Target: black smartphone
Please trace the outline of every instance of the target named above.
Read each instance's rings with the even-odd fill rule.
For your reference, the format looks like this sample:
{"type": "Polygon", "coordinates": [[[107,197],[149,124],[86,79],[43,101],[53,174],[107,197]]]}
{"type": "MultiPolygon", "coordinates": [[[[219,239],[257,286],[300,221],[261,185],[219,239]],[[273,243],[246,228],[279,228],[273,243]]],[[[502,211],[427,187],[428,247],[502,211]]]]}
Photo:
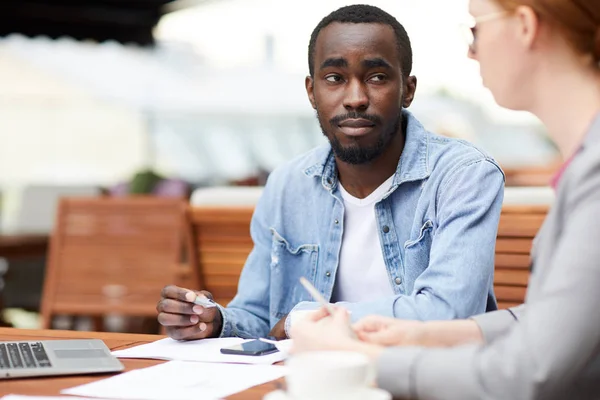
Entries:
{"type": "Polygon", "coordinates": [[[269,354],[278,351],[277,347],[275,345],[258,340],[254,340],[246,342],[237,345],[220,349],[220,352],[224,354],[244,355],[255,356],[259,356],[269,354]]]}

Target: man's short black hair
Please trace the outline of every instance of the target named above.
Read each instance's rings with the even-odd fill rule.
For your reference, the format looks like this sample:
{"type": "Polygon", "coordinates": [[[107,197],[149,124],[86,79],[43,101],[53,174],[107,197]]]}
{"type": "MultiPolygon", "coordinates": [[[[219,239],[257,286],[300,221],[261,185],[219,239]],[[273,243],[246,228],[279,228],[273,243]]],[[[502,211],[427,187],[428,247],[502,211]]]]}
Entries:
{"type": "Polygon", "coordinates": [[[312,32],[308,49],[308,59],[310,76],[314,76],[314,59],[315,45],[319,34],[322,29],[335,22],[344,23],[378,23],[387,25],[393,28],[396,36],[398,54],[402,69],[402,73],[406,77],[410,75],[412,68],[412,50],[410,40],[403,26],[391,15],[377,7],[369,5],[359,4],[342,7],[333,12],[321,20],[312,32]]]}

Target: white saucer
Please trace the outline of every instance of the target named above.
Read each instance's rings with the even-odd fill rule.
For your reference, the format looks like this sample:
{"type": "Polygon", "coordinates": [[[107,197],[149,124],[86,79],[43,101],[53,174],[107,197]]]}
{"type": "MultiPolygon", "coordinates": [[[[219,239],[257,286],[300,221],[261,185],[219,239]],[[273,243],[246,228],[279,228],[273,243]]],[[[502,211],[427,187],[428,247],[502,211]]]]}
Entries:
{"type": "MultiPolygon", "coordinates": [[[[356,396],[356,399],[367,400],[392,400],[392,397],[390,393],[384,390],[377,388],[365,388],[359,392],[361,392],[359,396],[356,396]]],[[[285,391],[281,390],[278,390],[271,392],[264,396],[262,400],[305,400],[303,399],[293,398],[286,393],[285,391]]]]}

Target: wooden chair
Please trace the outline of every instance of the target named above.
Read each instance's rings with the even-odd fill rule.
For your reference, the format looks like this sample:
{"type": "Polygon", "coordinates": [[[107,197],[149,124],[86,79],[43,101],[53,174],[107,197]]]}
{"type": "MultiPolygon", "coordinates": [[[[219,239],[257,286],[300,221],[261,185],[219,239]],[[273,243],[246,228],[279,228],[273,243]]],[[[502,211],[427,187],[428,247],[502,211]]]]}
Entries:
{"type": "MultiPolygon", "coordinates": [[[[235,296],[241,270],[253,246],[249,231],[251,218],[255,207],[217,206],[193,206],[188,209],[188,220],[191,225],[192,237],[191,248],[195,250],[190,254],[191,264],[200,272],[200,287],[211,292],[219,303],[225,305],[235,296]]],[[[530,274],[530,251],[533,239],[537,233],[548,211],[548,206],[521,206],[512,205],[503,207],[500,220],[496,245],[494,287],[500,309],[523,303],[530,274]]]]}
{"type": "Polygon", "coordinates": [[[510,167],[504,167],[503,169],[506,179],[505,187],[519,186],[524,187],[547,186],[553,176],[563,163],[559,158],[544,165],[521,167],[512,168],[510,167]]]}
{"type": "Polygon", "coordinates": [[[200,288],[210,291],[218,303],[225,305],[229,303],[236,294],[240,275],[246,260],[253,246],[250,234],[250,222],[254,210],[254,206],[191,206],[188,210],[188,219],[191,225],[192,237],[192,247],[195,251],[191,252],[190,257],[193,266],[196,266],[200,276],[200,288]]]}
{"type": "Polygon", "coordinates": [[[156,317],[156,305],[159,299],[161,289],[167,284],[180,282],[185,271],[188,276],[198,276],[194,269],[190,272],[182,263],[184,244],[187,237],[185,218],[186,203],[178,199],[163,199],[147,197],[132,197],[128,198],[65,198],[60,201],[54,230],[51,239],[46,277],[41,305],[43,328],[51,328],[53,315],[71,315],[102,316],[111,315],[156,317]]]}
{"type": "Polygon", "coordinates": [[[502,207],[497,237],[495,255],[495,267],[494,288],[499,308],[503,309],[524,303],[529,277],[531,261],[530,254],[533,239],[539,230],[548,210],[548,206],[506,206],[502,207]]]}

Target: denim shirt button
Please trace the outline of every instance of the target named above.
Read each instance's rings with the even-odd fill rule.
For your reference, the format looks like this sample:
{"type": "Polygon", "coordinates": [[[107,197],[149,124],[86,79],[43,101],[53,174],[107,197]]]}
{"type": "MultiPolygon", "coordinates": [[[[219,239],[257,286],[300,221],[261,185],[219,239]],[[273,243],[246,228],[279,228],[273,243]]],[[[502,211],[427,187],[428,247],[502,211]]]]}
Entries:
{"type": "Polygon", "coordinates": [[[326,180],[329,186],[330,184],[330,187],[333,183],[333,180],[331,178],[327,178],[327,180],[326,180]]]}
{"type": "Polygon", "coordinates": [[[398,285],[400,285],[402,281],[401,278],[397,277],[396,279],[395,277],[395,283],[398,285]]]}
{"type": "Polygon", "coordinates": [[[325,275],[328,277],[332,276],[331,275],[331,274],[328,270],[325,275]]]}
{"type": "Polygon", "coordinates": [[[388,226],[386,224],[382,229],[384,233],[388,233],[390,230],[388,226]]]}
{"type": "Polygon", "coordinates": [[[334,222],[337,226],[339,223],[340,222],[336,219],[335,218],[334,222]]]}

